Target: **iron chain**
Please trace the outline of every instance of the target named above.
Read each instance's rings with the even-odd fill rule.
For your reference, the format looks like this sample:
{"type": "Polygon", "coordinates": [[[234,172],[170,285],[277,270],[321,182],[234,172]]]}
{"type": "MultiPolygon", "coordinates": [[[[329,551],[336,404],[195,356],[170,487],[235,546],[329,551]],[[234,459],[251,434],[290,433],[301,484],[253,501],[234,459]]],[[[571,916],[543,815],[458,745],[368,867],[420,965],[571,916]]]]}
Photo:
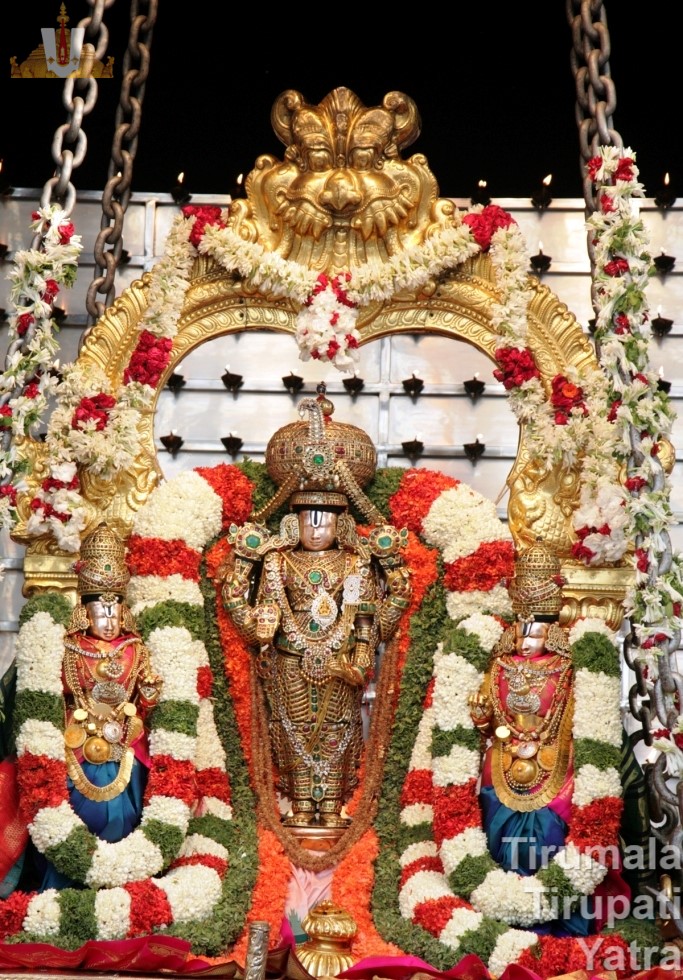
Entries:
{"type": "Polygon", "coordinates": [[[123,231],[124,217],[130,200],[133,165],[137,149],[145,87],[149,69],[151,40],[157,13],[157,0],[132,0],[130,33],[123,65],[121,92],[116,114],[112,151],[107,183],[103,193],[101,226],[94,246],[95,274],[87,292],[86,305],[90,325],[81,338],[81,344],[85,341],[94,323],[115,298],[115,277],[123,249],[123,231]],[[146,15],[137,11],[142,5],[148,9],[146,15]],[[103,295],[105,300],[97,300],[98,294],[103,295]]]}

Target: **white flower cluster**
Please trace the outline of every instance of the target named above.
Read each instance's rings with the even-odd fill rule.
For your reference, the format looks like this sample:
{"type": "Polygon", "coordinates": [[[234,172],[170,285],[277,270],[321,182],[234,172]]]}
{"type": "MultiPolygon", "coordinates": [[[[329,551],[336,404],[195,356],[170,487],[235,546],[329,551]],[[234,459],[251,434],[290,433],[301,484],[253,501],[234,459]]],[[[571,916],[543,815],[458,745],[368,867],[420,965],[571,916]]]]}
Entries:
{"type": "Polygon", "coordinates": [[[330,361],[339,371],[349,371],[358,361],[358,350],[350,343],[349,338],[357,345],[361,338],[356,326],[358,317],[358,309],[345,304],[338,297],[330,280],[323,289],[315,291],[297,315],[295,336],[300,352],[300,357],[304,362],[314,358],[323,362],[330,361]]]}
{"type": "Polygon", "coordinates": [[[426,542],[442,551],[444,561],[448,563],[473,554],[482,543],[500,540],[511,540],[509,529],[498,517],[494,503],[463,483],[455,487],[446,489],[436,498],[423,521],[422,532],[426,542]]]}
{"type": "Polygon", "coordinates": [[[133,534],[165,540],[180,539],[189,547],[200,551],[222,528],[222,499],[198,473],[190,471],[182,474],[180,478],[158,485],[150,495],[145,505],[136,515],[133,524],[133,534]]]}

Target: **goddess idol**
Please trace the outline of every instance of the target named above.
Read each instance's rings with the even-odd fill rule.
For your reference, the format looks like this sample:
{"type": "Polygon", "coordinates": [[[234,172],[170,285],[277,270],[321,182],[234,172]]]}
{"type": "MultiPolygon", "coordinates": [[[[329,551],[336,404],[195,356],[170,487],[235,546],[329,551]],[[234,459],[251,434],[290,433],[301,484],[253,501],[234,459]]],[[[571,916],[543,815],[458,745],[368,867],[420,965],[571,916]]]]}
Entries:
{"type": "Polygon", "coordinates": [[[355,784],[363,741],[362,694],[375,669],[378,651],[394,632],[410,597],[409,573],[400,554],[408,534],[388,525],[360,488],[375,474],[376,454],[372,442],[360,428],[332,421],[333,407],[320,384],[318,399],[303,399],[298,412],[308,420],[285,425],[268,442],[265,466],[280,488],[270,503],[250,522],[230,530],[235,562],[226,574],[222,592],[224,604],[235,625],[250,646],[267,701],[269,734],[279,789],[289,807],[283,821],[287,827],[346,828],[351,820],[341,812],[355,784]],[[273,535],[263,523],[286,500],[290,509],[273,535]],[[371,522],[366,536],[361,536],[349,511],[349,501],[371,522]]]}

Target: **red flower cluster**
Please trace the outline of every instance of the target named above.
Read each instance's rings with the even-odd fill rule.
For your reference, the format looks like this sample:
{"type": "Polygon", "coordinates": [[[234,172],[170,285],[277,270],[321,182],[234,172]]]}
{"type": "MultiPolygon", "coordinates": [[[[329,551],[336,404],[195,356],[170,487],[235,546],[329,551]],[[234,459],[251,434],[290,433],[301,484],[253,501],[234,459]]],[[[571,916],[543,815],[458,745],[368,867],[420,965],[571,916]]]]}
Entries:
{"type": "Polygon", "coordinates": [[[648,553],[644,548],[636,548],[634,553],[636,561],[636,566],[637,570],[643,573],[647,573],[650,565],[648,553]]]}
{"type": "Polygon", "coordinates": [[[615,328],[615,334],[621,335],[631,333],[631,330],[628,317],[626,314],[620,313],[614,318],[615,328]]]}
{"type": "Polygon", "coordinates": [[[199,581],[200,574],[201,554],[178,539],[165,540],[158,538],[147,538],[132,534],[128,542],[127,563],[132,576],[158,575],[162,569],[165,576],[177,574],[188,580],[199,581]]]}
{"type": "Polygon", "coordinates": [[[514,570],[514,545],[509,541],[482,542],[475,552],[444,566],[444,587],[451,591],[489,591],[506,579],[512,577],[514,570]]]}
{"type": "Polygon", "coordinates": [[[483,251],[488,251],[493,235],[500,228],[506,228],[516,222],[510,213],[496,205],[488,205],[480,212],[467,213],[462,221],[469,226],[475,240],[480,246],[483,251]]]}
{"type": "Polygon", "coordinates": [[[130,883],[124,886],[131,898],[130,907],[130,925],[127,938],[152,934],[159,931],[161,927],[171,924],[173,920],[173,914],[167,897],[163,889],[154,884],[152,878],[147,880],[130,883]]]}
{"type": "Polygon", "coordinates": [[[29,328],[35,321],[35,317],[29,313],[25,313],[17,318],[17,332],[18,336],[24,336],[27,332],[29,328]]]}
{"type": "Polygon", "coordinates": [[[0,487],[0,498],[5,497],[9,498],[10,504],[12,507],[16,506],[17,496],[17,491],[15,487],[11,485],[7,484],[0,487]]]}
{"type": "Polygon", "coordinates": [[[7,428],[11,425],[12,413],[12,408],[8,405],[0,406],[0,426],[7,428]]]}
{"type": "MultiPolygon", "coordinates": [[[[620,180],[628,182],[634,180],[634,160],[630,157],[621,157],[617,163],[617,167],[611,178],[613,184],[620,180]]],[[[594,182],[601,167],[603,162],[600,156],[594,156],[588,162],[586,167],[589,178],[594,182]]]]}
{"type": "Polygon", "coordinates": [[[468,903],[461,899],[454,896],[443,896],[443,897],[426,901],[418,904],[413,912],[413,922],[426,930],[431,934],[438,937],[450,920],[455,909],[469,907],[468,903]]]}
{"type": "Polygon", "coordinates": [[[193,763],[187,760],[175,760],[167,755],[158,755],[153,758],[145,792],[145,805],[154,795],[173,796],[181,800],[191,807],[197,800],[197,790],[196,771],[193,763]]]}
{"type": "Polygon", "coordinates": [[[58,227],[59,241],[61,245],[65,245],[69,243],[75,231],[74,223],[70,222],[62,222],[58,227]]]}
{"type": "Polygon", "coordinates": [[[253,506],[254,483],[234,464],[220,464],[212,467],[197,467],[195,471],[210,485],[223,502],[222,524],[225,530],[233,523],[240,525],[248,520],[253,506]]]}
{"type": "Polygon", "coordinates": [[[32,821],[38,811],[45,807],[55,807],[68,800],[66,784],[66,768],[64,762],[26,752],[17,759],[17,779],[22,819],[28,824],[32,821]]]}
{"type": "Polygon", "coordinates": [[[580,410],[584,417],[588,415],[588,411],[583,400],[584,394],[582,388],[571,382],[563,375],[557,375],[552,379],[551,404],[556,409],[555,420],[556,425],[566,425],[569,420],[569,413],[575,408],[580,410]]]}
{"type": "Polygon", "coordinates": [[[572,557],[582,561],[588,564],[595,556],[595,552],[586,546],[581,541],[573,543],[571,551],[572,557]]]}
{"type": "Polygon", "coordinates": [[[331,278],[324,273],[319,274],[314,287],[306,300],[305,305],[310,306],[315,296],[325,291],[328,287],[332,289],[337,299],[341,304],[351,308],[355,308],[357,304],[350,300],[346,291],[342,284],[350,282],[351,278],[351,274],[347,272],[331,278]]]}
{"type": "Polygon", "coordinates": [[[419,858],[403,867],[400,878],[399,888],[403,888],[406,882],[416,873],[422,871],[433,871],[443,874],[444,868],[441,859],[437,854],[433,856],[426,856],[419,858]]]}
{"type": "Polygon", "coordinates": [[[226,773],[217,768],[209,768],[197,771],[197,778],[199,790],[199,795],[203,797],[214,797],[228,804],[230,803],[231,799],[230,787],[226,773]]]}
{"type": "Polygon", "coordinates": [[[187,218],[196,217],[189,239],[192,245],[198,247],[208,225],[216,225],[221,228],[225,227],[225,223],[221,221],[221,215],[222,209],[218,206],[194,206],[188,205],[181,208],[183,215],[187,218]]]}
{"type": "Polygon", "coordinates": [[[619,856],[619,835],[623,806],[623,799],[615,797],[603,797],[581,807],[573,806],[570,822],[571,830],[569,839],[581,852],[590,854],[606,866],[611,867],[614,862],[614,858],[619,856]]]}
{"type": "Polygon", "coordinates": [[[614,422],[617,418],[617,413],[622,404],[622,399],[616,399],[611,403],[607,418],[609,422],[614,422]]]}
{"type": "Polygon", "coordinates": [[[397,490],[389,500],[390,517],[394,525],[400,528],[404,527],[416,534],[421,534],[423,521],[437,497],[445,490],[456,487],[461,481],[436,471],[412,468],[405,471],[397,490]]]}
{"type": "Polygon", "coordinates": [[[173,343],[170,338],[159,337],[144,329],[140,335],[137,345],[124,372],[123,379],[125,385],[133,381],[148,385],[154,389],[158,384],[161,374],[168,364],[173,343]]]}
{"type": "MultiPolygon", "coordinates": [[[[651,732],[652,739],[667,739],[672,737],[672,734],[668,728],[659,728],[651,732]]],[[[683,732],[675,732],[673,735],[673,740],[677,747],[683,749],[683,732]]]]}
{"type": "Polygon", "coordinates": [[[433,799],[433,778],[432,771],[427,769],[413,769],[408,772],[403,785],[400,800],[401,808],[417,803],[431,804],[433,799]]]}
{"type": "Polygon", "coordinates": [[[493,371],[494,378],[503,384],[506,390],[511,390],[534,378],[541,378],[532,353],[528,348],[519,348],[505,347],[495,350],[495,357],[499,367],[493,371]]]}
{"type": "Polygon", "coordinates": [[[28,909],[28,905],[36,893],[30,892],[15,891],[0,903],[0,940],[4,940],[21,932],[28,909]]]}
{"type": "Polygon", "coordinates": [[[48,279],[45,284],[45,288],[41,296],[42,300],[47,303],[52,303],[59,291],[59,284],[53,279],[48,279]]]}
{"type": "Polygon", "coordinates": [[[211,667],[207,664],[198,668],[197,675],[197,693],[200,698],[211,698],[213,691],[213,673],[211,667]]]}
{"type": "Polygon", "coordinates": [[[37,398],[40,392],[37,382],[33,381],[27,384],[23,392],[24,397],[31,398],[37,398]]]}
{"type": "Polygon", "coordinates": [[[641,644],[642,649],[650,649],[654,647],[667,642],[670,638],[666,633],[659,632],[644,640],[641,644]]]}
{"type": "Polygon", "coordinates": [[[72,429],[81,429],[85,428],[86,423],[92,420],[96,421],[96,431],[102,431],[106,426],[109,420],[109,412],[116,406],[116,400],[113,396],[101,393],[92,397],[85,397],[81,399],[72,417],[71,423],[72,429]]]}
{"type": "Polygon", "coordinates": [[[620,277],[629,271],[629,265],[627,260],[623,258],[616,258],[605,264],[604,270],[607,275],[615,278],[620,277]]]}
{"type": "Polygon", "coordinates": [[[481,827],[481,810],[478,798],[477,779],[470,779],[464,784],[454,784],[444,787],[434,787],[434,818],[433,823],[434,839],[439,847],[444,840],[449,840],[471,827],[481,827]]]}

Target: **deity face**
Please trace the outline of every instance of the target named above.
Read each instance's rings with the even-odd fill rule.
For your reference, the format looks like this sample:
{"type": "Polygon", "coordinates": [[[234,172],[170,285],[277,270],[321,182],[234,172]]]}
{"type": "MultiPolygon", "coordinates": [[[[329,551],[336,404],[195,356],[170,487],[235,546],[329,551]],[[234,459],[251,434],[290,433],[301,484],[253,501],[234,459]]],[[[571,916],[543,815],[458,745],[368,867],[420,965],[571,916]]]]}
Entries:
{"type": "Polygon", "coordinates": [[[118,637],[121,633],[122,613],[122,605],[118,602],[104,602],[97,600],[85,604],[89,622],[88,632],[96,638],[109,641],[118,637]]]}
{"type": "Polygon", "coordinates": [[[519,622],[515,624],[516,634],[516,650],[518,655],[526,657],[532,657],[544,652],[548,629],[548,624],[543,622],[537,622],[525,623],[519,622]]]}
{"type": "Polygon", "coordinates": [[[337,513],[315,509],[300,510],[298,515],[299,525],[299,536],[303,550],[317,552],[328,550],[334,543],[337,533],[337,513]]]}

